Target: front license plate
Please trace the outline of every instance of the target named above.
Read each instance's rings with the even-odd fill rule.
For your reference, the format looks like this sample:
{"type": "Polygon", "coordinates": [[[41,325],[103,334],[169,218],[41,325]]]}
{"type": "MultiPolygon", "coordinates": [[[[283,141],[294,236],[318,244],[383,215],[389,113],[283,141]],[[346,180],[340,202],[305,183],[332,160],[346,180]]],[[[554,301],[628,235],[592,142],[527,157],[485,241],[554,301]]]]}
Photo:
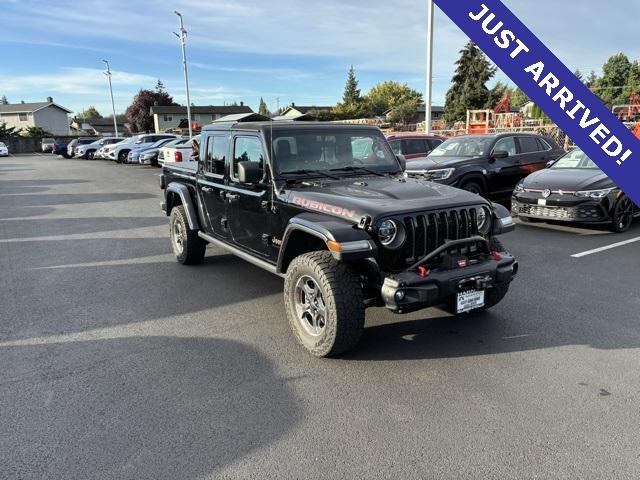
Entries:
{"type": "Polygon", "coordinates": [[[461,292],[457,294],[457,313],[461,313],[470,311],[484,306],[485,302],[485,292],[481,290],[480,291],[474,290],[468,290],[470,291],[461,292]]]}
{"type": "Polygon", "coordinates": [[[547,200],[543,198],[539,198],[541,199],[538,199],[538,205],[541,206],[546,206],[547,204],[547,200]]]}

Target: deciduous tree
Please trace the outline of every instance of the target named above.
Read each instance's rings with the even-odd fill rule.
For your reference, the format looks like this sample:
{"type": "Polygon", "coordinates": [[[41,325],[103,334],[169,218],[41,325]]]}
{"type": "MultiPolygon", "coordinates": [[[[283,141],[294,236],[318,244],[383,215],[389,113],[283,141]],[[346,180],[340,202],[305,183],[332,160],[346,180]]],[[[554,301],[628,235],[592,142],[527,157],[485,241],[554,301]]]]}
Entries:
{"type": "Polygon", "coordinates": [[[131,130],[135,133],[142,132],[150,132],[153,128],[153,121],[150,112],[151,107],[156,106],[163,106],[178,105],[173,101],[173,97],[165,91],[162,83],[159,79],[154,90],[141,89],[134,98],[132,103],[127,109],[125,114],[131,130]]]}
{"type": "Polygon", "coordinates": [[[603,75],[597,83],[596,91],[605,104],[610,108],[616,104],[625,104],[628,100],[624,94],[625,87],[628,80],[631,67],[631,63],[628,58],[624,53],[619,53],[610,57],[603,66],[603,75]]]}
{"type": "Polygon", "coordinates": [[[418,102],[422,101],[422,94],[407,85],[392,81],[386,81],[372,87],[365,97],[365,101],[372,114],[377,115],[381,115],[393,108],[404,104],[412,100],[416,100],[418,102]]]}

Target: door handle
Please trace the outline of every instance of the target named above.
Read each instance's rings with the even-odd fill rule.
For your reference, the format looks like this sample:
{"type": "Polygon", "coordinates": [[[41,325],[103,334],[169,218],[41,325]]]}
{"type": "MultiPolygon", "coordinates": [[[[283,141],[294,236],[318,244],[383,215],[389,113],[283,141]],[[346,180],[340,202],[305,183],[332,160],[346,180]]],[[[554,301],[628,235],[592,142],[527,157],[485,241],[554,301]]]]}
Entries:
{"type": "Polygon", "coordinates": [[[213,188],[207,187],[202,187],[202,191],[205,193],[209,193],[213,192],[213,188]]]}
{"type": "Polygon", "coordinates": [[[230,201],[233,201],[239,199],[240,195],[238,194],[229,193],[225,193],[225,198],[230,201]]]}

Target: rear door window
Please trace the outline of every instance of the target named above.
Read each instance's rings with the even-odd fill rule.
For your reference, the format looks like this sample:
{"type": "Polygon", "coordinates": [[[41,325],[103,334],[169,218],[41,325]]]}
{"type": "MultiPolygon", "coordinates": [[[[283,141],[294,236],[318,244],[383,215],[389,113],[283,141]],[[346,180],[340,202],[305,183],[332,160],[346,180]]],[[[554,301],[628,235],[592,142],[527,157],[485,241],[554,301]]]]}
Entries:
{"type": "Polygon", "coordinates": [[[517,137],[520,145],[520,150],[522,154],[538,152],[540,150],[538,142],[536,137],[525,136],[521,137],[517,137]]]}

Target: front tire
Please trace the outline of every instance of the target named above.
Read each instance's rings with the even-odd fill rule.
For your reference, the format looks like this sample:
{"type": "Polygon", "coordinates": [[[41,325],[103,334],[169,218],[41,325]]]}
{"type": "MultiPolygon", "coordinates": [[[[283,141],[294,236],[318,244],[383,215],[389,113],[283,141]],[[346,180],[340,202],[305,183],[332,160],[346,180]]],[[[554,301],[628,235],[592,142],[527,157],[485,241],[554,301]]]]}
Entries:
{"type": "Polygon", "coordinates": [[[184,207],[182,205],[172,208],[170,219],[170,236],[172,248],[178,262],[182,264],[189,265],[200,264],[204,258],[207,243],[199,237],[196,230],[191,230],[189,227],[186,214],[184,207]]]}
{"type": "Polygon", "coordinates": [[[328,357],[348,351],[357,345],[363,332],[365,312],[362,289],[358,276],[349,265],[336,261],[328,251],[314,251],[296,257],[289,266],[285,279],[284,292],[285,305],[290,326],[298,342],[313,355],[319,357],[328,357]]]}
{"type": "Polygon", "coordinates": [[[474,180],[469,180],[463,182],[460,188],[469,192],[474,193],[480,196],[484,196],[485,194],[484,188],[480,181],[474,180]]]}
{"type": "Polygon", "coordinates": [[[117,162],[122,164],[126,164],[127,162],[127,158],[129,151],[127,150],[123,150],[118,153],[117,162]]]}
{"type": "Polygon", "coordinates": [[[504,283],[495,285],[490,289],[485,292],[485,305],[478,310],[484,311],[493,307],[502,301],[508,292],[509,287],[510,283],[504,283]]]}
{"type": "Polygon", "coordinates": [[[612,222],[610,228],[614,233],[621,233],[625,232],[630,228],[633,221],[633,209],[634,211],[633,202],[626,195],[622,195],[615,204],[612,217],[612,222]]]}

